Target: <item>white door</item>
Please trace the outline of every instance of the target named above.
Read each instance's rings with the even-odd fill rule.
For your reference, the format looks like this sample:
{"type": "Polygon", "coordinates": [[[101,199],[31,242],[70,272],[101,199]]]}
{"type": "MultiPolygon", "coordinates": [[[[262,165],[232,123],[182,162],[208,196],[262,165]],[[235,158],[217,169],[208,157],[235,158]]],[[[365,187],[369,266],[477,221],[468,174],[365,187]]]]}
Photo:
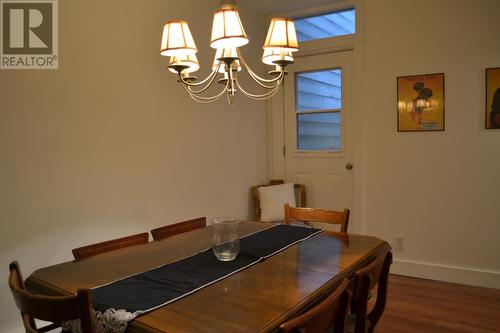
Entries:
{"type": "Polygon", "coordinates": [[[304,184],[306,189],[308,207],[338,210],[352,207],[353,188],[352,171],[352,127],[353,118],[350,110],[352,95],[352,51],[334,53],[297,58],[294,65],[287,68],[289,72],[285,82],[284,110],[285,114],[285,173],[287,181],[304,184]]]}

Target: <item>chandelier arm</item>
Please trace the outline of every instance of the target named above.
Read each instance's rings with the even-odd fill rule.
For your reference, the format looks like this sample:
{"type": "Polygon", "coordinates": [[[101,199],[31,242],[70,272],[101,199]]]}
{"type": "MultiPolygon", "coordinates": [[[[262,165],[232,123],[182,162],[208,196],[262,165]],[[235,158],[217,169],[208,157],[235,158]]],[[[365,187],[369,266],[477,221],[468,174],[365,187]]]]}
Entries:
{"type": "Polygon", "coordinates": [[[242,90],[240,90],[243,95],[250,99],[260,101],[266,100],[272,97],[276,94],[279,89],[274,89],[272,90],[264,96],[262,95],[254,95],[242,90]]]}
{"type": "Polygon", "coordinates": [[[205,79],[201,81],[196,83],[192,83],[184,80],[180,73],[179,74],[179,78],[180,82],[184,85],[192,87],[196,86],[200,86],[204,84],[209,81],[211,81],[210,82],[207,87],[206,87],[201,90],[205,90],[208,86],[210,86],[217,74],[220,67],[222,63],[223,62],[219,61],[217,68],[213,69],[211,73],[205,79]]]}
{"type": "MultiPolygon", "coordinates": [[[[189,93],[198,94],[202,93],[208,89],[212,84],[217,76],[215,75],[214,74],[211,78],[211,80],[202,88],[198,90],[195,90],[191,88],[193,87],[185,83],[185,81],[181,81],[181,83],[183,86],[183,87],[187,88],[187,89],[189,93]]],[[[216,71],[215,73],[217,73],[216,71]]]]}
{"type": "Polygon", "coordinates": [[[218,97],[211,100],[200,100],[199,98],[194,95],[189,95],[191,98],[192,99],[198,103],[205,104],[207,104],[215,102],[219,100],[224,94],[219,95],[221,96],[216,96],[218,97]]]}
{"type": "Polygon", "coordinates": [[[187,88],[190,93],[197,94],[203,93],[205,91],[211,86],[214,81],[216,77],[216,75],[213,75],[211,79],[207,84],[207,85],[202,88],[198,90],[196,90],[192,89],[192,86],[185,84],[184,85],[184,81],[181,82],[183,86],[187,88]]]}
{"type": "Polygon", "coordinates": [[[282,68],[280,74],[275,78],[269,80],[261,78],[261,77],[251,70],[251,68],[246,65],[244,65],[245,68],[252,79],[252,80],[260,86],[266,89],[273,89],[277,84],[278,86],[281,79],[285,74],[285,72],[282,68]],[[272,83],[272,85],[269,85],[265,83],[272,83]]]}
{"type": "MultiPolygon", "coordinates": [[[[239,50],[238,49],[238,54],[240,58],[239,60],[243,65],[249,74],[257,80],[263,83],[272,83],[278,81],[280,78],[280,76],[277,77],[273,79],[266,79],[261,77],[254,72],[249,66],[239,52],[239,50]]],[[[284,70],[281,66],[281,71],[283,74],[284,76],[284,70]]]]}
{"type": "Polygon", "coordinates": [[[268,85],[259,81],[260,78],[256,75],[253,73],[248,72],[253,81],[260,86],[266,89],[273,89],[281,84],[281,80],[284,76],[284,71],[282,70],[279,75],[274,79],[278,80],[276,81],[271,85],[268,85]]]}
{"type": "Polygon", "coordinates": [[[209,76],[203,80],[199,82],[195,83],[190,82],[186,81],[179,73],[179,80],[182,84],[187,86],[191,86],[195,87],[196,86],[200,86],[204,84],[208,81],[212,81],[213,79],[213,77],[215,77],[217,73],[217,71],[213,70],[211,74],[210,72],[209,76]]]}
{"type": "Polygon", "coordinates": [[[246,91],[243,88],[239,83],[237,80],[236,83],[240,91],[247,97],[256,100],[264,100],[269,98],[276,94],[280,87],[281,82],[280,80],[280,84],[276,85],[276,87],[265,93],[261,94],[253,94],[246,91]]]}
{"type": "Polygon", "coordinates": [[[228,84],[226,82],[226,84],[220,92],[213,96],[206,97],[197,95],[196,92],[192,92],[189,87],[183,84],[182,85],[182,86],[193,100],[194,100],[201,103],[209,103],[217,101],[226,92],[228,84]]]}
{"type": "Polygon", "coordinates": [[[219,94],[209,97],[204,97],[192,94],[189,94],[190,97],[195,101],[199,103],[207,104],[215,102],[221,98],[223,96],[224,96],[225,91],[221,91],[219,94]]]}

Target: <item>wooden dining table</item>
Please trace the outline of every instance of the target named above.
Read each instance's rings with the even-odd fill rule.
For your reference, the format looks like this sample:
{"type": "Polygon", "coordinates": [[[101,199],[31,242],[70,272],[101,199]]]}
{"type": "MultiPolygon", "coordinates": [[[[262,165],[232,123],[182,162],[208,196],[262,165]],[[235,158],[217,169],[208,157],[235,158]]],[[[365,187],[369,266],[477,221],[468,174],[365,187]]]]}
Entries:
{"type": "MultiPolygon", "coordinates": [[[[127,332],[163,332],[174,333],[187,332],[206,333],[272,332],[288,319],[310,307],[332,290],[345,278],[352,277],[356,271],[370,261],[388,245],[385,241],[370,236],[325,231],[290,247],[269,258],[174,302],[138,317],[129,323],[127,332]]],[[[80,288],[92,288],[187,257],[210,247],[212,232],[211,225],[162,240],[101,254],[78,262],[67,262],[39,269],[29,276],[26,281],[27,288],[33,292],[46,295],[61,295],[74,294],[80,288]]],[[[240,222],[240,237],[269,227],[268,223],[240,222]]]]}

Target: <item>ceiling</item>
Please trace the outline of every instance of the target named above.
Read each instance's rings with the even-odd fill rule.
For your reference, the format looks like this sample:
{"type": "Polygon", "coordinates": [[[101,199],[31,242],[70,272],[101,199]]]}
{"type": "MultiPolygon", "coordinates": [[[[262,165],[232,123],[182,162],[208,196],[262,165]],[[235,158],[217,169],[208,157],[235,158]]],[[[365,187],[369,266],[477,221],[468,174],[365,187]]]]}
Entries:
{"type": "Polygon", "coordinates": [[[246,7],[254,10],[262,14],[266,15],[270,15],[278,13],[283,13],[295,11],[299,11],[304,9],[308,9],[316,7],[321,7],[338,3],[345,2],[341,0],[237,0],[236,3],[246,7]]]}

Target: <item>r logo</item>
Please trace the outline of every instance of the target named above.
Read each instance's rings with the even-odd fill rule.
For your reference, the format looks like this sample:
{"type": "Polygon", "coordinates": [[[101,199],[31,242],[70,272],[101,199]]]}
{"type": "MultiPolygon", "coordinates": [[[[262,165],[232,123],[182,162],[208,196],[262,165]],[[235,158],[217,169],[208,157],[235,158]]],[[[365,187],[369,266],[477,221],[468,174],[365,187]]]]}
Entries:
{"type": "Polygon", "coordinates": [[[3,54],[52,54],[53,50],[53,25],[52,8],[53,4],[49,2],[34,2],[30,3],[22,2],[2,2],[3,54]]]}
{"type": "Polygon", "coordinates": [[[0,27],[1,31],[0,35],[1,39],[0,44],[0,69],[57,69],[59,60],[58,53],[58,0],[0,0],[0,27]]]}

